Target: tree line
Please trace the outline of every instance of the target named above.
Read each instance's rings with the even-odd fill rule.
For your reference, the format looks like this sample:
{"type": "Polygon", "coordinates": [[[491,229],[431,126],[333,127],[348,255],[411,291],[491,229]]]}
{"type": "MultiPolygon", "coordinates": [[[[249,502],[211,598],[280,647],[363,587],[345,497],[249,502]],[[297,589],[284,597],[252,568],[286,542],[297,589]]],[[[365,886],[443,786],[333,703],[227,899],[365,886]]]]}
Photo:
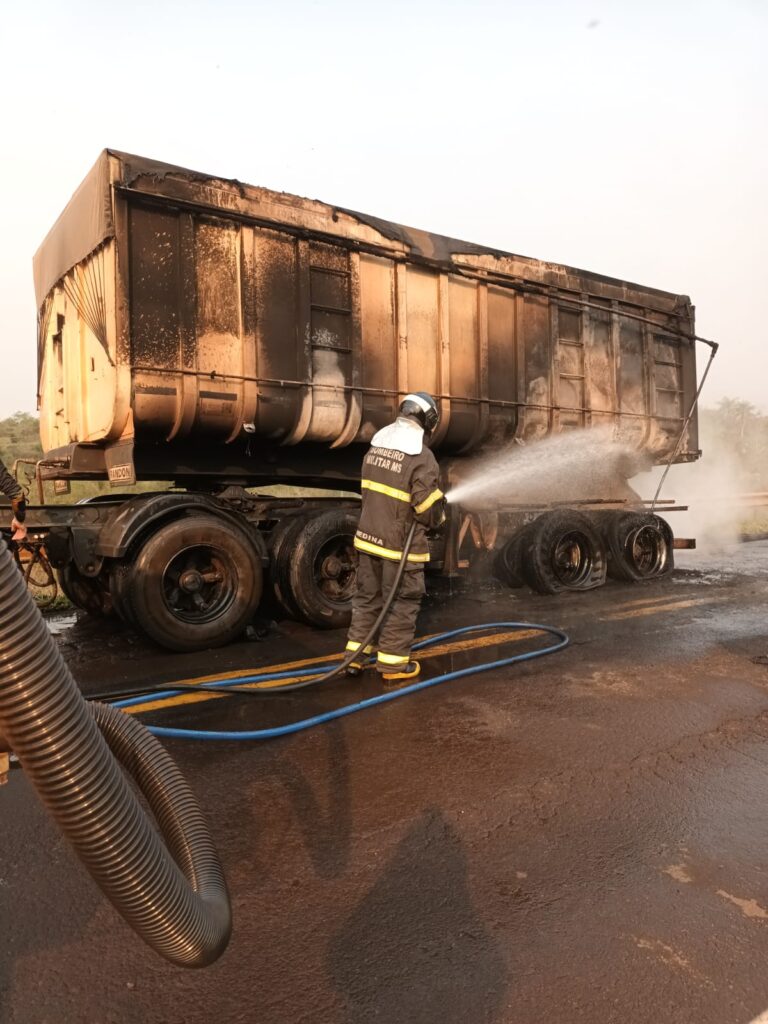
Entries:
{"type": "MultiPolygon", "coordinates": [[[[10,472],[15,461],[20,458],[37,460],[44,455],[40,441],[38,417],[29,413],[19,412],[0,420],[0,458],[10,472]]],[[[54,495],[52,484],[46,485],[46,501],[53,504],[69,504],[101,492],[108,492],[112,489],[107,481],[72,481],[71,492],[63,495],[54,495]]],[[[34,479],[34,467],[21,466],[19,476],[20,482],[29,488],[29,499],[33,504],[38,502],[36,486],[34,479]]],[[[157,490],[167,485],[155,482],[137,484],[133,487],[121,485],[120,489],[121,493],[141,492],[147,490],[157,490]]]]}
{"type": "Polygon", "coordinates": [[[732,462],[734,474],[744,492],[768,492],[768,415],[764,415],[751,403],[739,399],[724,398],[713,408],[703,408],[700,413],[700,444],[704,454],[705,467],[707,455],[732,462]]]}

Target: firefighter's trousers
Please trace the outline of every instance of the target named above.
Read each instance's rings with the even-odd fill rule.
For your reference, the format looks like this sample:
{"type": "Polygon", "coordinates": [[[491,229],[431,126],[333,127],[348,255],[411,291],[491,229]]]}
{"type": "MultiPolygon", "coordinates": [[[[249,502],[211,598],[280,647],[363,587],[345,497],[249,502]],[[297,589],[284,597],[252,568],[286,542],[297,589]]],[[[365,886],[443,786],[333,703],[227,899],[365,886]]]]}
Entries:
{"type": "MultiPolygon", "coordinates": [[[[404,572],[399,591],[381,627],[378,639],[377,669],[381,672],[386,672],[408,663],[422,597],[425,593],[424,568],[419,565],[404,572]]],[[[353,600],[352,617],[348,638],[347,650],[357,650],[373,626],[390,591],[398,568],[398,563],[359,552],[355,595],[353,600]]]]}

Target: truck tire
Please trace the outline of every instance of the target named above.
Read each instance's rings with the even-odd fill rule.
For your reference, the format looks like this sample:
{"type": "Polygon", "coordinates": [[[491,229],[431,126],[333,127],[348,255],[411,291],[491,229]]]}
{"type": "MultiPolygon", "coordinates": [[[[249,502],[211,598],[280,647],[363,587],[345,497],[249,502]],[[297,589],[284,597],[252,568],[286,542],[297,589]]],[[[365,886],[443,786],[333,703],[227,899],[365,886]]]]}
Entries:
{"type": "Polygon", "coordinates": [[[608,575],[617,580],[634,582],[662,577],[671,573],[674,567],[674,539],[672,531],[667,523],[652,513],[626,512],[606,516],[603,520],[603,531],[609,552],[608,575]]]}
{"type": "Polygon", "coordinates": [[[63,594],[74,606],[86,612],[94,618],[104,618],[110,616],[113,612],[113,605],[108,587],[105,580],[101,574],[96,577],[89,577],[82,575],[71,560],[61,569],[57,571],[58,583],[63,594]]]}
{"type": "Polygon", "coordinates": [[[172,650],[192,651],[225,645],[240,635],[255,613],[262,591],[262,565],[256,550],[246,534],[230,523],[211,516],[194,514],[163,524],[143,543],[131,568],[128,590],[129,607],[139,627],[160,645],[172,650]]]}
{"type": "Polygon", "coordinates": [[[275,526],[269,536],[268,547],[270,558],[269,578],[270,582],[270,602],[275,608],[267,611],[275,610],[293,619],[300,619],[300,610],[292,598],[290,578],[290,566],[297,536],[307,522],[305,516],[296,516],[282,521],[275,526]]]}
{"type": "Polygon", "coordinates": [[[522,562],[523,556],[523,545],[527,535],[530,531],[532,524],[528,524],[515,533],[498,552],[494,564],[494,574],[501,582],[512,588],[524,587],[525,581],[522,562]]]}
{"type": "Polygon", "coordinates": [[[338,509],[311,516],[306,519],[290,550],[289,577],[291,598],[297,606],[302,620],[309,624],[329,629],[346,628],[350,624],[352,600],[354,594],[357,563],[353,542],[358,523],[358,515],[346,510],[338,509]]]}
{"type": "Polygon", "coordinates": [[[134,628],[138,628],[138,624],[130,602],[130,586],[132,566],[126,562],[115,562],[112,566],[109,574],[110,586],[113,608],[120,619],[127,625],[134,628]]]}
{"type": "Polygon", "coordinates": [[[564,509],[546,512],[532,523],[521,544],[523,573],[527,583],[540,594],[552,594],[568,591],[583,591],[593,589],[604,584],[606,577],[606,557],[604,545],[599,532],[586,516],[573,510],[564,509]]]}

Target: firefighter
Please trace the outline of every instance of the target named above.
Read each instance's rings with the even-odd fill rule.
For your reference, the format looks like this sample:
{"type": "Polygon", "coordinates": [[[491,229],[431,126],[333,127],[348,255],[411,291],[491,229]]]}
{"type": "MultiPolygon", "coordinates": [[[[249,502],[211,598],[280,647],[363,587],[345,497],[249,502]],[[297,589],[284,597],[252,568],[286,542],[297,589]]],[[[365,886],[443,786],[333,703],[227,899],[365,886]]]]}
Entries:
{"type": "Polygon", "coordinates": [[[26,513],[26,501],[23,490],[6,468],[4,464],[0,459],[0,490],[11,502],[13,519],[12,526],[14,533],[14,539],[18,539],[16,535],[24,530],[23,525],[26,513]]]}
{"type": "Polygon", "coordinates": [[[399,407],[397,421],[376,432],[364,460],[361,485],[362,509],[354,544],[358,552],[358,568],[347,651],[360,651],[360,658],[353,661],[347,670],[350,675],[359,675],[373,649],[360,650],[361,644],[372,628],[389,593],[401,559],[406,537],[415,518],[417,525],[400,588],[378,636],[377,669],[388,686],[419,676],[420,664],[410,657],[421,600],[425,592],[424,567],[429,558],[426,530],[438,527],[445,519],[445,500],[438,486],[438,465],[426,442],[437,425],[439,414],[435,400],[425,392],[407,394],[399,407]]]}

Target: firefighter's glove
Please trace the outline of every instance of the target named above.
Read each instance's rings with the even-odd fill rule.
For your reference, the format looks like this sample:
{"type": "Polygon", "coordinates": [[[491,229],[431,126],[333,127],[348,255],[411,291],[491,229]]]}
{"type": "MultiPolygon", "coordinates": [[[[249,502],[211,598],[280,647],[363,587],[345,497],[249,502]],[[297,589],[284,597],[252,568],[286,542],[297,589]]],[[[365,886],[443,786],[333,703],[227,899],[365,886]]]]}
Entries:
{"type": "Polygon", "coordinates": [[[437,529],[445,523],[446,519],[446,500],[443,498],[434,503],[431,511],[432,515],[429,527],[431,529],[437,529]]]}
{"type": "Polygon", "coordinates": [[[24,522],[26,514],[26,497],[21,493],[19,496],[12,498],[11,503],[14,518],[20,525],[24,522]]]}

